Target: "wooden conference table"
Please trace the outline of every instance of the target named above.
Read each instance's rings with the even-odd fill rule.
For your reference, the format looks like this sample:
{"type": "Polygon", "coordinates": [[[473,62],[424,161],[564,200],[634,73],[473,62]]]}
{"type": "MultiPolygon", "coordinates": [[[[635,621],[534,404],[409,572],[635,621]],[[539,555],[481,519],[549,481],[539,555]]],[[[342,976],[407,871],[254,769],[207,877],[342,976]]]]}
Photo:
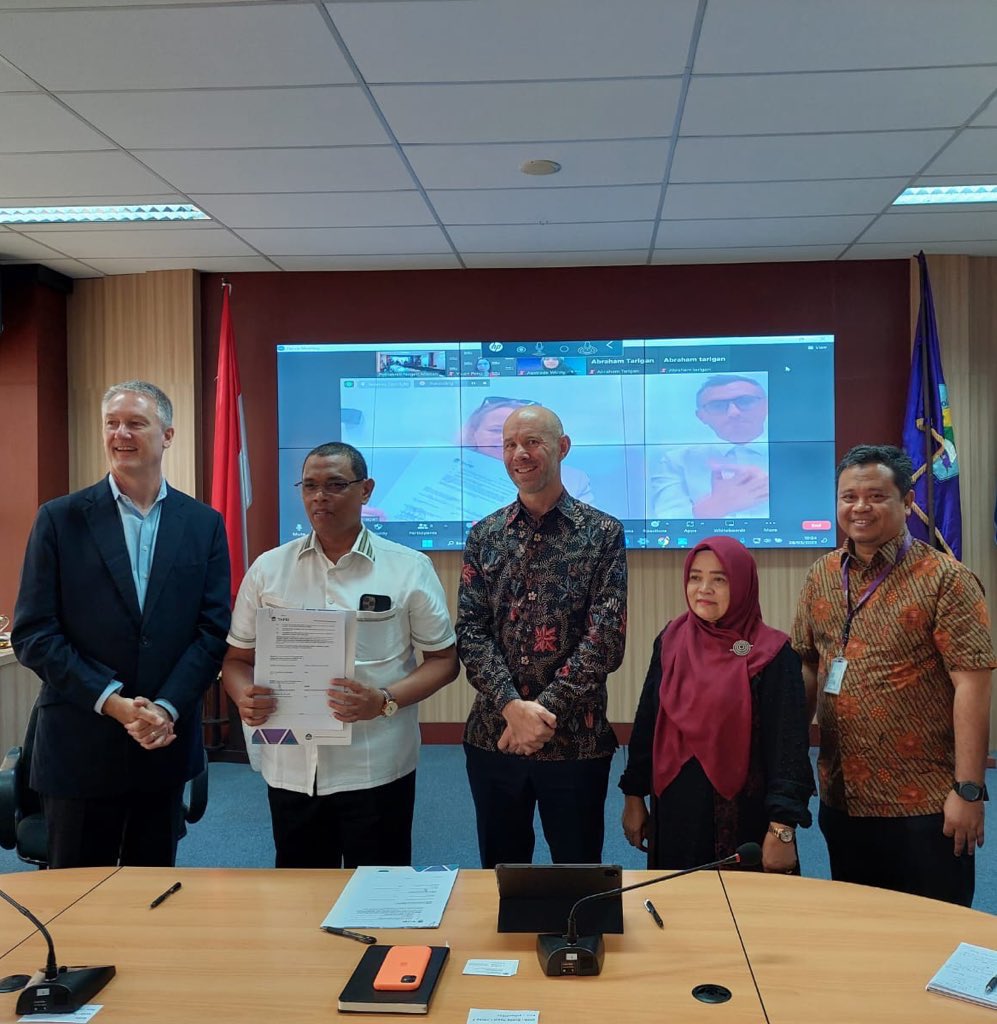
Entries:
{"type": "MultiPolygon", "coordinates": [[[[450,944],[453,950],[429,1014],[438,1024],[465,1024],[469,1008],[539,1009],[541,1024],[580,1024],[594,1021],[741,1024],[841,1024],[993,1021],[992,1011],[923,991],[925,983],[960,941],[997,948],[997,917],[928,900],[838,883],[778,876],[705,872],[664,884],[652,892],[666,928],[659,930],[640,904],[651,889],[624,895],[625,935],[607,937],[603,974],[593,978],[546,978],[540,974],[532,935],[496,934],[497,891],[493,872],[462,870],[439,930],[378,932],[380,942],[450,944]],[[467,958],[519,958],[519,973],[510,979],[462,975],[467,958]],[[694,984],[716,981],[732,989],[733,999],[721,1005],[698,1004],[690,994],[694,984]]],[[[54,936],[60,964],[115,964],[119,973],[100,994],[99,1024],[328,1022],[336,1018],[337,996],[365,947],[317,928],[350,874],[332,871],[106,868],[0,875],[0,886],[46,921],[54,936]],[[148,903],[177,879],[184,887],[154,911],[148,903]]],[[[26,919],[0,901],[0,974],[31,973],[45,962],[45,943],[26,919]]],[[[0,1022],[15,1020],[15,995],[0,995],[0,1022]]],[[[627,884],[652,875],[626,871],[627,884]]]]}

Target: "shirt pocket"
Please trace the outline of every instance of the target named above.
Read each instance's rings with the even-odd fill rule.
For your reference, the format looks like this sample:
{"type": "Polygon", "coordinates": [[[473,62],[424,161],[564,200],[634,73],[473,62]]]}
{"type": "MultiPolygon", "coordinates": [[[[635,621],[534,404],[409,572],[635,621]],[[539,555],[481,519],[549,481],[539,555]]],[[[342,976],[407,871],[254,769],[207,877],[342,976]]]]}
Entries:
{"type": "Polygon", "coordinates": [[[367,612],[361,611],[357,613],[356,646],[356,662],[373,663],[392,661],[404,656],[406,646],[399,609],[395,608],[382,612],[367,612]]]}
{"type": "Polygon", "coordinates": [[[301,610],[302,606],[300,603],[296,603],[289,601],[281,595],[264,593],[260,595],[260,607],[265,608],[297,610],[301,610]]]}

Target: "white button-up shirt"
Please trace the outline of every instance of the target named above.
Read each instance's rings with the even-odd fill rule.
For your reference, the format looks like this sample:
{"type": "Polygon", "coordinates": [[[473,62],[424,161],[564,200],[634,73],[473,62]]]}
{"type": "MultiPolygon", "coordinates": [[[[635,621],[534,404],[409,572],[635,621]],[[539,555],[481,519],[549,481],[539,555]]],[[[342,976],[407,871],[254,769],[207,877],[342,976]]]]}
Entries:
{"type": "MultiPolygon", "coordinates": [[[[390,597],[390,609],[380,612],[357,611],[355,681],[374,688],[386,687],[410,674],[416,667],[415,647],[427,651],[443,650],[456,642],[443,588],[428,556],[377,536],[363,527],[351,551],[332,564],[312,534],[266,552],[255,561],[242,582],[233,612],[228,643],[234,647],[253,650],[256,645],[256,612],[259,607],[356,610],[364,593],[390,597]]],[[[261,746],[261,771],[269,785],[293,791],[321,795],[384,785],[407,775],[416,768],[419,744],[418,705],[411,705],[388,717],[353,723],[351,745],[261,746]]]]}

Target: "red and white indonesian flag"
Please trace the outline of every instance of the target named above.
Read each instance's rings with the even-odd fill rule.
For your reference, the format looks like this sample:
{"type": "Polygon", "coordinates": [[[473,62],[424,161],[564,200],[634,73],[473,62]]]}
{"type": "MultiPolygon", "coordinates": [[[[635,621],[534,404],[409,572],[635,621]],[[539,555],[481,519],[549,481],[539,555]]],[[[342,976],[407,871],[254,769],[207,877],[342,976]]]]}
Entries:
{"type": "Polygon", "coordinates": [[[231,592],[233,604],[242,580],[248,567],[248,541],[246,525],[246,511],[252,500],[245,421],[235,342],[230,311],[230,285],[223,285],[223,303],[221,317],[217,377],[211,504],[222,516],[226,527],[231,568],[231,592]]]}

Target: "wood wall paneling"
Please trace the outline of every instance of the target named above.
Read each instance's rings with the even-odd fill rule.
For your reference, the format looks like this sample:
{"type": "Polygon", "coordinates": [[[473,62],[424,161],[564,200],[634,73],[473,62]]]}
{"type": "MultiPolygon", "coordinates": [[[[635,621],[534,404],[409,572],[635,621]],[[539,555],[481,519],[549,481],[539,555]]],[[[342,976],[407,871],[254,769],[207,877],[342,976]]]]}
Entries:
{"type": "Polygon", "coordinates": [[[199,495],[202,464],[200,435],[201,381],[200,326],[200,288],[197,271],[183,269],[79,281],[69,303],[69,378],[73,383],[69,398],[70,434],[70,487],[75,490],[100,478],[106,471],[100,428],[100,400],[108,385],[125,380],[143,378],[162,388],[173,401],[176,436],[163,465],[170,484],[190,494],[199,495]]]}

